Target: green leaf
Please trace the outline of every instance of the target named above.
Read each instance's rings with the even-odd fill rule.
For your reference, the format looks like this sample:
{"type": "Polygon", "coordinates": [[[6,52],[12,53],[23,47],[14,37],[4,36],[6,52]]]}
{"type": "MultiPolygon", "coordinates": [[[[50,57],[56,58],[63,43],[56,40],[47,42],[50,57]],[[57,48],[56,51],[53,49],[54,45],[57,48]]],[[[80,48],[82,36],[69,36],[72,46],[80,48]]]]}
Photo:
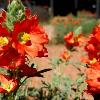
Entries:
{"type": "Polygon", "coordinates": [[[82,26],[78,26],[74,31],[74,36],[78,36],[77,35],[82,33],[82,26]]]}
{"type": "Polygon", "coordinates": [[[87,83],[83,83],[80,87],[79,90],[81,93],[87,88],[87,83]]]}
{"type": "Polygon", "coordinates": [[[85,80],[85,76],[83,75],[79,75],[77,79],[76,78],[76,82],[77,86],[81,85],[84,81],[85,80]]]}
{"type": "Polygon", "coordinates": [[[51,58],[51,63],[55,69],[57,66],[60,66],[58,65],[62,63],[62,60],[58,58],[53,58],[52,60],[51,58]]]}
{"type": "Polygon", "coordinates": [[[27,97],[28,95],[28,89],[29,88],[25,87],[24,92],[24,96],[27,97]]]}
{"type": "Polygon", "coordinates": [[[60,83],[61,85],[61,80],[59,75],[54,74],[52,78],[52,81],[53,87],[59,87],[60,83]]]}

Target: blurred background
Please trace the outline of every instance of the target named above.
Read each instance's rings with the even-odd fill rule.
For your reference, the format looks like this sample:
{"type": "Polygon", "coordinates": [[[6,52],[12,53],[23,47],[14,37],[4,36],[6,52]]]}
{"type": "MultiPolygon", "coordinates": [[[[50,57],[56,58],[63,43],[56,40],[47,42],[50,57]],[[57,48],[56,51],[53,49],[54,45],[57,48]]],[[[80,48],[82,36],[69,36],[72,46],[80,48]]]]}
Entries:
{"type": "MultiPolygon", "coordinates": [[[[33,10],[34,13],[38,13],[39,16],[41,16],[41,20],[45,17],[49,17],[61,15],[59,16],[65,16],[69,14],[70,13],[71,13],[75,16],[77,16],[78,11],[80,11],[84,10],[89,11],[94,14],[95,12],[96,14],[97,19],[99,16],[100,18],[100,0],[22,0],[24,4],[25,5],[29,7],[33,10]]],[[[12,0],[0,0],[0,8],[2,8],[6,9],[7,6],[6,5],[12,0]]]]}
{"type": "MultiPolygon", "coordinates": [[[[53,41],[53,42],[56,41],[55,43],[60,43],[64,42],[63,38],[65,34],[66,34],[71,31],[75,31],[76,29],[80,29],[82,34],[86,35],[90,33],[95,25],[99,22],[100,14],[100,0],[21,0],[25,6],[30,8],[32,12],[32,14],[36,14],[37,15],[39,19],[41,24],[43,25],[49,36],[49,39],[53,41]]],[[[0,0],[0,8],[5,8],[3,9],[7,10],[7,5],[13,0],[0,0]]]]}

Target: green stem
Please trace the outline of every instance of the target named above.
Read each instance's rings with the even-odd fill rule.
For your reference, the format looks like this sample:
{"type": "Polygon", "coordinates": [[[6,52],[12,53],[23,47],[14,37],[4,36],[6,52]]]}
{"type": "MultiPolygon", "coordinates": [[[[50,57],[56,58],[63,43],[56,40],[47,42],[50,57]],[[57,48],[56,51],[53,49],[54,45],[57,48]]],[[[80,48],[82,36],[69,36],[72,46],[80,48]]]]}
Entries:
{"type": "Polygon", "coordinates": [[[27,79],[29,77],[27,77],[22,81],[24,82],[21,82],[19,86],[16,90],[13,95],[16,97],[16,94],[18,90],[27,79]]]}

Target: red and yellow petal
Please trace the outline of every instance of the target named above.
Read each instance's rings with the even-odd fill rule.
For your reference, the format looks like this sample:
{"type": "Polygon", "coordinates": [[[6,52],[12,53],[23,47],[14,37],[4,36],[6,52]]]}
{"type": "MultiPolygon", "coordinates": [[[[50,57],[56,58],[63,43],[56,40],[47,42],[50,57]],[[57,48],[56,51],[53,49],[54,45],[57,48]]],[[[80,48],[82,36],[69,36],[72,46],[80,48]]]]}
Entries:
{"type": "Polygon", "coordinates": [[[0,87],[0,92],[3,93],[1,92],[5,93],[3,92],[7,93],[10,93],[17,89],[18,85],[18,81],[13,78],[10,77],[6,75],[0,74],[0,84],[1,82],[0,87]]]}

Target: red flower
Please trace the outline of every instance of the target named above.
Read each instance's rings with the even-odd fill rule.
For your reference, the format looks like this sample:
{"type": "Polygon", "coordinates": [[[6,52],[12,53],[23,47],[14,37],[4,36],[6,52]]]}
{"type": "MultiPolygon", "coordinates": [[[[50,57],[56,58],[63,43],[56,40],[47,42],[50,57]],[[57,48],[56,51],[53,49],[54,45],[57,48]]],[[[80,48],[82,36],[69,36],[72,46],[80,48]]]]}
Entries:
{"type": "Polygon", "coordinates": [[[15,49],[11,48],[6,52],[3,53],[5,54],[0,55],[0,66],[1,68],[10,69],[15,69],[19,68],[19,66],[23,64],[25,61],[25,57],[19,54],[15,49]]]}
{"type": "Polygon", "coordinates": [[[100,52],[99,54],[100,50],[100,44],[99,46],[100,43],[95,37],[92,33],[89,38],[90,38],[90,39],[85,47],[85,49],[88,53],[88,55],[91,61],[93,58],[99,59],[97,58],[100,58],[100,52]]]}
{"type": "Polygon", "coordinates": [[[73,33],[74,32],[70,32],[65,36],[64,37],[65,42],[69,45],[73,45],[75,41],[74,42],[73,33]]]}
{"type": "Polygon", "coordinates": [[[30,18],[31,16],[31,10],[28,8],[26,8],[25,11],[26,18],[30,18]]]}
{"type": "Polygon", "coordinates": [[[86,41],[85,40],[82,34],[78,34],[78,36],[74,37],[74,33],[73,32],[69,32],[65,37],[64,35],[64,39],[68,47],[69,46],[79,46],[84,45],[82,44],[86,41]]]}
{"type": "Polygon", "coordinates": [[[92,34],[89,36],[89,40],[90,39],[85,47],[86,52],[87,51],[90,61],[88,65],[90,68],[87,68],[86,74],[87,76],[87,80],[86,81],[88,85],[88,92],[96,93],[100,93],[100,25],[97,25],[93,30],[92,34]]]}
{"type": "Polygon", "coordinates": [[[6,19],[6,11],[2,10],[2,12],[0,14],[0,23],[2,24],[6,19]]]}
{"type": "Polygon", "coordinates": [[[92,63],[90,67],[94,69],[100,70],[100,62],[97,62],[93,64],[92,63]]]}
{"type": "Polygon", "coordinates": [[[100,42],[100,25],[99,25],[95,26],[96,27],[92,30],[94,31],[92,32],[96,39],[100,42]]]}
{"type": "Polygon", "coordinates": [[[100,70],[96,70],[92,68],[88,68],[86,72],[87,76],[87,80],[86,81],[88,85],[88,91],[91,92],[100,93],[100,70]]]}
{"type": "MultiPolygon", "coordinates": [[[[21,65],[23,65],[24,61],[25,63],[25,58],[22,56],[23,57],[19,56],[17,57],[16,57],[12,60],[7,62],[8,64],[9,65],[5,64],[2,64],[0,67],[8,70],[16,70],[20,69],[21,65]]],[[[9,60],[9,59],[8,58],[8,60],[9,60]]]]}
{"type": "Polygon", "coordinates": [[[75,38],[75,40],[76,44],[80,46],[86,44],[87,39],[82,35],[84,34],[78,34],[75,38]]]}
{"type": "Polygon", "coordinates": [[[89,44],[87,45],[86,45],[85,49],[90,52],[92,53],[93,52],[97,52],[97,50],[93,44],[89,44]]]}
{"type": "Polygon", "coordinates": [[[6,28],[4,28],[0,23],[0,53],[4,52],[5,50],[9,49],[9,48],[11,41],[10,34],[6,28]]]}
{"type": "Polygon", "coordinates": [[[26,19],[21,22],[15,24],[14,29],[12,36],[13,40],[13,47],[17,50],[18,50],[19,53],[25,55],[23,54],[27,54],[31,56],[32,57],[34,57],[39,56],[39,52],[43,52],[45,54],[44,50],[45,52],[44,44],[48,43],[48,39],[47,35],[44,31],[37,23],[37,21],[35,17],[30,18],[32,19],[26,19]]]}
{"type": "Polygon", "coordinates": [[[98,54],[98,48],[96,47],[97,46],[89,43],[85,46],[85,50],[87,51],[90,61],[91,60],[94,58],[98,58],[99,54],[98,56],[99,52],[98,54]]]}
{"type": "Polygon", "coordinates": [[[96,60],[98,59],[94,58],[91,60],[90,60],[88,64],[89,64],[89,67],[97,70],[100,70],[100,62],[96,60]]]}
{"type": "Polygon", "coordinates": [[[15,79],[10,77],[6,75],[0,74],[0,93],[11,93],[12,92],[17,88],[18,84],[17,80],[15,80],[15,79]]]}

